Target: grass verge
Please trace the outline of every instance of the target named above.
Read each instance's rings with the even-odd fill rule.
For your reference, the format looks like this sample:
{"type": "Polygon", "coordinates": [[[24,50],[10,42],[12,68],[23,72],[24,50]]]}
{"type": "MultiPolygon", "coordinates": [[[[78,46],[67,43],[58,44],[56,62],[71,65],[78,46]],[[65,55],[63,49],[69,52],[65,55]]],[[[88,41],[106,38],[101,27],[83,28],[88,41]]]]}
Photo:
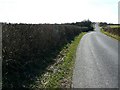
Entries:
{"type": "Polygon", "coordinates": [[[101,32],[105,34],[106,34],[106,35],[118,40],[119,42],[120,40],[120,36],[112,34],[108,32],[106,32],[102,29],[101,28],[101,32]]]}
{"type": "Polygon", "coordinates": [[[36,82],[35,81],[34,85],[31,85],[31,88],[37,89],[44,88],[71,88],[72,81],[73,69],[75,60],[76,50],[80,40],[85,33],[86,35],[85,31],[83,34],[82,32],[79,36],[75,37],[75,39],[70,43],[65,46],[64,47],[60,52],[58,56],[57,56],[55,60],[57,61],[52,65],[48,67],[46,73],[42,75],[42,76],[38,78],[36,82]]]}

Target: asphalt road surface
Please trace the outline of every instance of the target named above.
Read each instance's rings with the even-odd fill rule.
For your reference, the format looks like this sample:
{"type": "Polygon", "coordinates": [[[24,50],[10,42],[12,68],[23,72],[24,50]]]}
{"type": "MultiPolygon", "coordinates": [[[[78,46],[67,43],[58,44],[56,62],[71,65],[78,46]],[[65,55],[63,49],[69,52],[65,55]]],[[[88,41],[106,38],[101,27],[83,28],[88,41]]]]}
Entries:
{"type": "Polygon", "coordinates": [[[76,59],[74,71],[73,76],[73,88],[118,88],[118,41],[101,33],[98,24],[96,24],[95,27],[95,31],[89,33],[83,36],[77,49],[76,55],[76,59]]]}

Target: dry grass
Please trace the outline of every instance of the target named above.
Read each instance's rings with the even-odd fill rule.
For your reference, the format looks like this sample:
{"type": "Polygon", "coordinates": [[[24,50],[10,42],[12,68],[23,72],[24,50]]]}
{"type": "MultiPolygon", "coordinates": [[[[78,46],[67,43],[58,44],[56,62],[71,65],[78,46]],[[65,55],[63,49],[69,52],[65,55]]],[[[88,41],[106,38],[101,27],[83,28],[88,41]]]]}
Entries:
{"type": "Polygon", "coordinates": [[[36,83],[31,85],[31,88],[37,89],[46,88],[71,88],[72,79],[73,71],[74,64],[75,60],[76,49],[80,41],[80,40],[85,33],[81,33],[79,36],[75,37],[75,38],[72,42],[72,43],[67,44],[60,52],[57,57],[56,60],[57,58],[57,62],[54,63],[54,64],[47,68],[47,72],[41,77],[38,78],[38,82],[37,80],[36,83]]]}

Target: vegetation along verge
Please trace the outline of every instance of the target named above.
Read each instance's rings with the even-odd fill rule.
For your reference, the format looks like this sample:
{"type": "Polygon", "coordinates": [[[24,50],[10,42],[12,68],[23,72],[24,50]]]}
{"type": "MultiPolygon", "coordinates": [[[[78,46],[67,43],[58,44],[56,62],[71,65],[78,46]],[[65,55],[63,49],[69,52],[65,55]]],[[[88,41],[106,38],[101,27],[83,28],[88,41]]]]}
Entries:
{"type": "Polygon", "coordinates": [[[63,84],[67,82],[66,80],[70,81],[69,80],[67,76],[63,78],[60,76],[62,75],[64,76],[67,69],[67,67],[65,69],[61,68],[67,66],[71,65],[71,54],[72,56],[74,48],[73,50],[72,44],[74,47],[74,38],[80,34],[80,33],[84,32],[93,31],[92,22],[88,20],[89,21],[84,21],[76,23],[58,24],[28,24],[18,23],[20,24],[14,23],[2,23],[2,59],[3,57],[2,64],[2,87],[3,89],[10,88],[26,88],[43,87],[69,87],[63,85],[71,85],[69,84],[63,84]],[[50,75],[50,79],[48,78],[47,79],[48,81],[52,83],[48,83],[45,78],[44,80],[44,75],[48,75],[47,78],[50,75]],[[35,84],[39,81],[38,85],[35,84]],[[57,81],[61,80],[61,85],[60,82],[57,81]],[[66,53],[69,51],[68,55],[66,53]],[[70,47],[72,48],[70,50],[69,46],[70,47]],[[60,72],[61,73],[57,73],[55,72],[60,72]],[[50,74],[48,74],[45,73],[50,73],[50,74]],[[53,74],[52,73],[52,77],[51,75],[52,72],[53,74]],[[59,76],[61,77],[56,77],[59,76]]]}
{"type": "Polygon", "coordinates": [[[80,40],[85,33],[86,35],[85,31],[84,33],[82,33],[74,38],[74,40],[70,43],[69,43],[66,45],[64,47],[60,52],[56,58],[57,59],[56,63],[53,64],[55,65],[51,65],[51,66],[47,68],[47,72],[37,79],[39,81],[36,81],[33,85],[32,83],[31,88],[37,88],[35,89],[46,88],[71,88],[72,76],[73,70],[75,59],[76,50],[80,40]]]}
{"type": "Polygon", "coordinates": [[[105,27],[101,28],[101,32],[107,35],[108,36],[109,36],[120,41],[120,33],[119,33],[120,31],[120,27],[119,26],[115,26],[111,25],[113,26],[105,27]]]}

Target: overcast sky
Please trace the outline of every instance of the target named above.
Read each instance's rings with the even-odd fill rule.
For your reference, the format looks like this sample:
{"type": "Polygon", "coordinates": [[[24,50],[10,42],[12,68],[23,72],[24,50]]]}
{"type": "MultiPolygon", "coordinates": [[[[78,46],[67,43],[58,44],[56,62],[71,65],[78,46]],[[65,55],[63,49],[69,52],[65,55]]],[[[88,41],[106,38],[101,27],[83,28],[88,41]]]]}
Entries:
{"type": "Polygon", "coordinates": [[[65,23],[70,22],[68,23],[74,22],[78,22],[86,19],[90,19],[92,21],[98,22],[102,21],[103,22],[114,23],[118,23],[118,1],[120,0],[0,0],[0,22],[5,22],[20,23],[65,23]]]}

